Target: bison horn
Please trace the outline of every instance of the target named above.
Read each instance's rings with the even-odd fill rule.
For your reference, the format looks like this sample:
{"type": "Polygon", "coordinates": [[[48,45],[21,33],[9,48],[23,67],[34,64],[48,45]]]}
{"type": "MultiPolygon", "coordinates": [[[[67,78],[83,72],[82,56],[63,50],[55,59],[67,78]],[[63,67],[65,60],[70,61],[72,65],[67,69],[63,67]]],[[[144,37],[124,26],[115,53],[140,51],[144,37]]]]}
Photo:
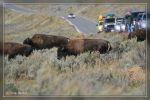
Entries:
{"type": "Polygon", "coordinates": [[[110,51],[112,48],[109,42],[108,45],[108,50],[106,51],[110,51]]]}
{"type": "Polygon", "coordinates": [[[68,37],[67,41],[69,42],[70,40],[68,37]]]}

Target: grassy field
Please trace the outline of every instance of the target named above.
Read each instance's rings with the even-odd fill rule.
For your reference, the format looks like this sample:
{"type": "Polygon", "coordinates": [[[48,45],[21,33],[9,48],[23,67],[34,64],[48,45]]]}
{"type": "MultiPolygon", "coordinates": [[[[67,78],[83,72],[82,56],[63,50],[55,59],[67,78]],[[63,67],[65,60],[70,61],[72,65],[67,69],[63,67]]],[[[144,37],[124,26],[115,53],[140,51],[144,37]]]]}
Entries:
{"type": "MultiPolygon", "coordinates": [[[[45,13],[46,14],[23,14],[14,12],[10,10],[5,10],[5,41],[9,41],[22,43],[24,39],[31,36],[36,33],[60,35],[72,38],[100,38],[108,40],[111,44],[113,48],[109,53],[105,54],[100,54],[97,52],[91,52],[93,53],[86,52],[77,56],[70,56],[65,59],[59,60],[57,58],[57,48],[38,50],[37,52],[36,50],[28,57],[18,55],[16,58],[9,61],[7,56],[5,56],[4,61],[4,77],[5,85],[4,87],[5,95],[32,95],[67,96],[100,96],[102,95],[107,96],[111,95],[132,96],[142,96],[147,94],[145,89],[146,85],[145,81],[146,71],[146,59],[145,55],[146,55],[145,41],[141,42],[136,42],[136,38],[129,40],[127,38],[127,33],[105,33],[86,35],[83,36],[82,34],[75,31],[74,27],[69,25],[67,22],[60,18],[55,16],[49,16],[45,13]]],[[[86,17],[94,20],[96,18],[97,14],[93,12],[95,8],[91,4],[90,6],[81,6],[81,11],[75,9],[77,7],[67,8],[72,9],[80,14],[85,17],[89,13],[87,9],[91,9],[91,13],[96,15],[86,17]],[[84,10],[87,11],[84,15],[82,15],[84,10]]],[[[50,11],[45,9],[41,6],[45,11],[50,11]]]]}

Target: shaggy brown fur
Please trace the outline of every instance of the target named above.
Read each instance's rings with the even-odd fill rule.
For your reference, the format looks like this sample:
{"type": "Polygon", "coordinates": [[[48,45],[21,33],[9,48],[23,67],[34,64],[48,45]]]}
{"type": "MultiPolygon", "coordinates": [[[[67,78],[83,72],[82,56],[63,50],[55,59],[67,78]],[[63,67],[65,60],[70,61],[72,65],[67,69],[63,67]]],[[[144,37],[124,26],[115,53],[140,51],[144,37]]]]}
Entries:
{"type": "Polygon", "coordinates": [[[70,40],[67,45],[63,47],[59,47],[57,53],[58,59],[63,58],[61,57],[66,57],[68,55],[75,55],[88,51],[92,52],[93,51],[99,51],[101,53],[106,53],[106,52],[111,50],[112,49],[109,41],[108,41],[101,39],[72,39],[74,40],[70,40]]]}
{"type": "Polygon", "coordinates": [[[2,55],[4,52],[4,55],[8,55],[9,60],[10,59],[13,58],[17,55],[22,55],[29,56],[33,50],[31,46],[29,45],[25,45],[17,43],[7,42],[4,43],[4,45],[1,41],[0,46],[0,54],[2,55]]]}
{"type": "Polygon", "coordinates": [[[144,41],[146,38],[146,29],[137,29],[137,30],[133,32],[128,35],[128,39],[130,39],[136,37],[137,37],[137,41],[144,41]]]}
{"type": "Polygon", "coordinates": [[[32,39],[28,38],[23,41],[23,44],[28,44],[35,48],[36,49],[43,49],[55,47],[63,46],[67,44],[68,40],[68,38],[61,36],[48,35],[40,34],[36,34],[31,38],[32,39]]]}

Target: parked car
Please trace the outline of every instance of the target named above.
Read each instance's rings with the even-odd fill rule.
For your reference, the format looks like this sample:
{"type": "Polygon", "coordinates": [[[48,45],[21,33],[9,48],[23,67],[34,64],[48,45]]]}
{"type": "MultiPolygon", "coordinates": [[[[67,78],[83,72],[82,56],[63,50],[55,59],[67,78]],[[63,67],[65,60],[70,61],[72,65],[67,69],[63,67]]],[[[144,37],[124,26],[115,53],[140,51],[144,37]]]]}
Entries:
{"type": "Polygon", "coordinates": [[[139,29],[144,28],[144,30],[147,26],[146,15],[147,14],[143,13],[138,23],[139,29]]]}
{"type": "Polygon", "coordinates": [[[117,32],[124,32],[126,28],[125,21],[125,19],[123,18],[118,18],[116,19],[115,30],[117,32]]]}
{"type": "Polygon", "coordinates": [[[139,13],[137,17],[137,21],[140,21],[144,13],[143,11],[143,13],[139,13]]]}
{"type": "Polygon", "coordinates": [[[144,11],[135,11],[130,13],[132,14],[134,20],[137,20],[138,15],[144,13],[144,11]]]}
{"type": "Polygon", "coordinates": [[[68,18],[75,18],[77,16],[75,14],[71,13],[69,15],[68,13],[68,18]]]}
{"type": "Polygon", "coordinates": [[[145,12],[143,11],[133,11],[135,12],[131,12],[131,13],[133,17],[133,24],[134,30],[137,28],[138,24],[138,18],[140,15],[141,14],[145,12]]]}
{"type": "Polygon", "coordinates": [[[114,18],[106,18],[104,19],[103,28],[105,32],[111,32],[115,31],[115,28],[116,18],[112,17],[114,18]]]}

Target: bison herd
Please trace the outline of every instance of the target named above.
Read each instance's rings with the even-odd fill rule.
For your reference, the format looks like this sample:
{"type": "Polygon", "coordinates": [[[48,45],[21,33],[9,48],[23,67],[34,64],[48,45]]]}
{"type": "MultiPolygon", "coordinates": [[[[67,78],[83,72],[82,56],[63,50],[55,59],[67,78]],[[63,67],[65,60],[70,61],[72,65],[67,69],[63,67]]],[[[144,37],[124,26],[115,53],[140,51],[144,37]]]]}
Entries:
{"type": "MultiPolygon", "coordinates": [[[[36,34],[31,38],[26,38],[23,42],[23,44],[10,42],[6,42],[4,43],[0,42],[0,54],[8,55],[8,59],[15,58],[16,55],[21,55],[28,56],[35,50],[45,49],[49,49],[55,47],[57,47],[57,58],[60,59],[63,57],[65,57],[71,55],[75,55],[75,56],[81,53],[89,51],[89,52],[96,51],[97,51],[102,54],[103,53],[105,53],[111,50],[112,48],[110,42],[106,40],[100,39],[71,39],[66,37],[60,36],[50,35],[40,34],[36,34]]],[[[128,35],[129,40],[130,39],[134,37],[137,37],[137,41],[142,41],[146,39],[146,30],[141,29],[136,31],[132,34],[128,35]]]]}

